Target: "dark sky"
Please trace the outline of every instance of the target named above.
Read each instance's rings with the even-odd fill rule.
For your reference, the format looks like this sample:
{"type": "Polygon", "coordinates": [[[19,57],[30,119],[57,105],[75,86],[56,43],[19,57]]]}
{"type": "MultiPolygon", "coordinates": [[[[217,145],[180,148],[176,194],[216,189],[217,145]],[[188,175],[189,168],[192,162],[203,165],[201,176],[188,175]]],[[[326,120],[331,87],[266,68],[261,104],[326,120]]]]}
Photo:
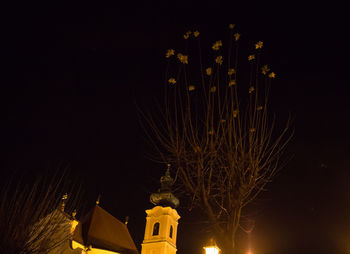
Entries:
{"type": "MultiPolygon", "coordinates": [[[[68,166],[74,179],[78,179],[84,187],[86,207],[91,206],[98,194],[102,195],[101,206],[120,219],[130,215],[129,227],[137,244],[142,242],[145,218],[144,210],[151,207],[147,196],[158,188],[157,182],[165,167],[149,160],[146,155],[150,150],[138,121],[136,103],[145,109],[152,104],[163,84],[164,72],[164,53],[167,48],[180,46],[185,30],[196,28],[216,41],[229,23],[235,23],[244,40],[252,42],[262,40],[269,60],[278,74],[272,93],[276,117],[293,113],[295,134],[286,154],[292,158],[275,180],[249,209],[249,217],[255,220],[256,225],[252,238],[254,253],[264,254],[315,253],[350,253],[350,174],[349,143],[350,139],[349,56],[348,16],[345,5],[335,2],[281,1],[277,4],[263,1],[242,3],[217,1],[190,3],[179,1],[146,1],[142,3],[127,1],[64,4],[48,2],[44,3],[8,4],[3,7],[1,62],[3,61],[1,79],[0,169],[3,176],[53,172],[68,166]]],[[[178,245],[179,253],[201,253],[201,233],[196,234],[197,227],[192,215],[180,207],[181,218],[178,245]]],[[[244,247],[245,236],[240,237],[244,247]]]]}

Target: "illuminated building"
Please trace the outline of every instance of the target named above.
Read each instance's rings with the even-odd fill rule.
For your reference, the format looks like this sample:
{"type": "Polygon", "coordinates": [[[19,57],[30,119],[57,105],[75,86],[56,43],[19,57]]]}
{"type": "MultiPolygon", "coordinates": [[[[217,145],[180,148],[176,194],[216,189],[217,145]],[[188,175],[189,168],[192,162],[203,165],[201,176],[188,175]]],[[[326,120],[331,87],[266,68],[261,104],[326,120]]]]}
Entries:
{"type": "Polygon", "coordinates": [[[161,187],[160,190],[156,193],[151,194],[150,201],[156,206],[151,209],[146,211],[147,214],[145,231],[141,254],[175,254],[177,250],[176,245],[177,232],[179,216],[175,208],[179,205],[179,200],[175,197],[171,191],[171,188],[173,184],[173,180],[170,175],[169,169],[170,165],[169,164],[165,175],[160,178],[161,187]]]}
{"type": "MultiPolygon", "coordinates": [[[[60,223],[69,226],[71,237],[69,241],[66,241],[50,252],[50,254],[62,253],[63,254],[120,254],[138,254],[135,244],[128,230],[126,223],[123,223],[101,208],[97,202],[93,209],[84,216],[78,222],[75,218],[75,213],[72,217],[64,212],[64,203],[62,203],[62,209],[54,212],[64,216],[60,223]]],[[[160,178],[161,188],[157,193],[153,193],[150,197],[150,201],[156,206],[146,211],[147,212],[145,231],[141,254],[176,254],[176,243],[178,220],[180,217],[175,209],[179,204],[179,200],[171,193],[171,187],[174,180],[170,177],[169,166],[165,175],[160,178]]]]}

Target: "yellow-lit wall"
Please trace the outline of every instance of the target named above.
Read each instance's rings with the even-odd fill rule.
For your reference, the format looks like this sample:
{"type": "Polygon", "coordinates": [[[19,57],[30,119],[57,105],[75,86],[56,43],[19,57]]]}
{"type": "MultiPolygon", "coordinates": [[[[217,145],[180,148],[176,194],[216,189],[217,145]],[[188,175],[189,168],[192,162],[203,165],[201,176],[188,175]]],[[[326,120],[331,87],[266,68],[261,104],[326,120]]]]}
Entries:
{"type": "Polygon", "coordinates": [[[74,231],[79,222],[77,220],[73,219],[71,222],[71,227],[70,232],[72,235],[74,231]]]}
{"type": "Polygon", "coordinates": [[[106,250],[95,248],[90,247],[88,251],[86,251],[84,246],[79,243],[75,241],[72,241],[72,248],[75,249],[79,248],[82,249],[81,253],[84,254],[119,254],[118,252],[114,252],[106,250]]]}
{"type": "Polygon", "coordinates": [[[146,224],[145,231],[144,240],[142,244],[142,249],[141,254],[175,254],[177,250],[176,247],[176,242],[178,222],[179,216],[176,210],[170,207],[165,207],[157,206],[149,210],[146,210],[147,215],[146,220],[146,224]],[[153,226],[158,222],[159,224],[159,235],[153,235],[153,226]],[[170,229],[171,225],[173,228],[173,233],[171,238],[170,236],[170,229]]]}
{"type": "MultiPolygon", "coordinates": [[[[87,249],[81,244],[73,240],[71,245],[73,250],[81,250],[81,254],[120,254],[117,252],[115,252],[101,249],[90,247],[89,250],[85,250],[87,249]]],[[[78,221],[76,220],[72,220],[71,223],[71,233],[73,233],[78,223],[78,221]]]]}

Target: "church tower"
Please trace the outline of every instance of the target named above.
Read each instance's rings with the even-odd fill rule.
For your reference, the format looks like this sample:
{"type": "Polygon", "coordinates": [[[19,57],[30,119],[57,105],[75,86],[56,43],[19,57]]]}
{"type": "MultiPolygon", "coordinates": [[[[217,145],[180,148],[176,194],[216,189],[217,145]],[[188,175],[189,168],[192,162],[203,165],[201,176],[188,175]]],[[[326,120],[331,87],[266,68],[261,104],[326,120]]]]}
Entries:
{"type": "Polygon", "coordinates": [[[160,180],[161,186],[157,193],[151,194],[150,199],[151,203],[155,205],[152,209],[146,210],[147,215],[144,239],[142,245],[141,254],[176,254],[177,249],[176,246],[176,242],[178,223],[180,217],[175,209],[179,205],[179,201],[170,190],[174,182],[170,175],[170,165],[168,164],[167,170],[164,176],[162,176],[160,180]]]}

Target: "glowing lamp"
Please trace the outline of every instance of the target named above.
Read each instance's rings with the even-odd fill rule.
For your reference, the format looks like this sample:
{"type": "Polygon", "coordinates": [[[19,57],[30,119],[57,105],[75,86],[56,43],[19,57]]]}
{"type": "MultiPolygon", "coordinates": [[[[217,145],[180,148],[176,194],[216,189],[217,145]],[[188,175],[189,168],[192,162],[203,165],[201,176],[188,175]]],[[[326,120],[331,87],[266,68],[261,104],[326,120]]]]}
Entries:
{"type": "Polygon", "coordinates": [[[203,247],[205,250],[205,254],[219,254],[220,250],[219,247],[218,247],[213,239],[211,239],[210,244],[207,246],[203,247]]]}

